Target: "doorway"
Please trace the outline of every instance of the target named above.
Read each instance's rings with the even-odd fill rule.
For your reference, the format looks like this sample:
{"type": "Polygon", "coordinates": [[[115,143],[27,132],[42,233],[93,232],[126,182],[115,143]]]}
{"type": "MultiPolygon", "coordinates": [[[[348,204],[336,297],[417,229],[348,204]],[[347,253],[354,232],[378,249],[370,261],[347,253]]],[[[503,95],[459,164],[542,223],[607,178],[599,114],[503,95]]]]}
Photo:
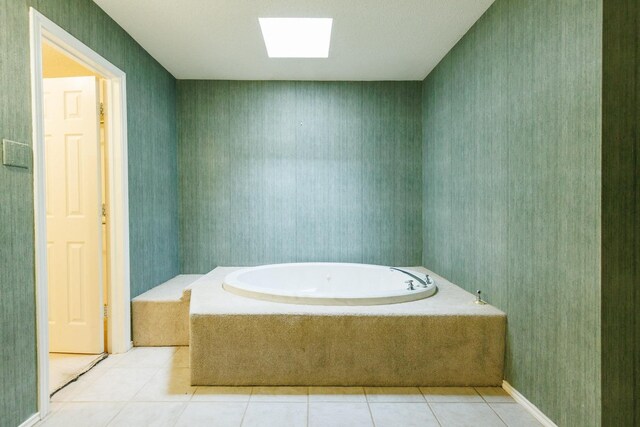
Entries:
{"type": "Polygon", "coordinates": [[[72,377],[96,363],[106,353],[123,353],[131,348],[130,315],[126,104],[126,76],[123,72],[31,7],[30,12],[33,127],[35,240],[38,373],[38,410],[41,418],[47,415],[52,381],[51,366],[61,359],[66,370],[71,366],[72,377]]]}
{"type": "Polygon", "coordinates": [[[82,65],[48,42],[42,41],[42,51],[45,179],[49,328],[49,392],[54,393],[87,371],[105,356],[106,324],[104,317],[108,306],[108,277],[104,274],[108,269],[108,224],[106,214],[106,167],[108,151],[104,149],[107,142],[106,128],[104,77],[82,65]]]}

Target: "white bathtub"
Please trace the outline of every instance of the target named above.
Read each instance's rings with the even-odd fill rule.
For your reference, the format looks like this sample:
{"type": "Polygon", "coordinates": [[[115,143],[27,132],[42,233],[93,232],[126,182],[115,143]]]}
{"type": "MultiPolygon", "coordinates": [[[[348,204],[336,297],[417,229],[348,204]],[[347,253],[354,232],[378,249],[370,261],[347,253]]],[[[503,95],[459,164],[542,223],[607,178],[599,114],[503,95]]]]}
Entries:
{"type": "Polygon", "coordinates": [[[437,288],[435,282],[428,284],[424,274],[404,268],[405,272],[394,270],[390,267],[362,264],[330,263],[295,263],[268,265],[241,269],[225,276],[223,287],[226,291],[243,296],[256,299],[298,304],[333,305],[372,305],[398,303],[422,299],[436,294],[437,288]],[[412,284],[406,283],[411,280],[412,284]]]}

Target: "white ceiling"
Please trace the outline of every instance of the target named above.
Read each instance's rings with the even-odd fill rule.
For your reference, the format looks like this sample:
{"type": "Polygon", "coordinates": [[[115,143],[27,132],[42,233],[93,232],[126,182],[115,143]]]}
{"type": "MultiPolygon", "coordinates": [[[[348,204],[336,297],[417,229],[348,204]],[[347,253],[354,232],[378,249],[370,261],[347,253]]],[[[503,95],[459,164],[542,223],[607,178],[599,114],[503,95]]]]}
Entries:
{"type": "Polygon", "coordinates": [[[211,0],[93,0],[119,24],[157,60],[178,79],[288,80],[421,80],[427,75],[495,0],[211,0]],[[329,59],[268,59],[258,21],[258,17],[334,17],[329,59]]]}

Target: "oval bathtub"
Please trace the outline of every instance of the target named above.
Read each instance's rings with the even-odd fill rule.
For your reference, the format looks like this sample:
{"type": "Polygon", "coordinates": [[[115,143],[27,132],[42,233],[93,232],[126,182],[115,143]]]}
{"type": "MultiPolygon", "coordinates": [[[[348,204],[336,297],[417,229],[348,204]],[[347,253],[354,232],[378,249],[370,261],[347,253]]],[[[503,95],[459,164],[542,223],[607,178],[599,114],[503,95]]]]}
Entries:
{"type": "Polygon", "coordinates": [[[227,275],[222,283],[224,289],[235,294],[256,299],[297,304],[338,305],[372,305],[398,303],[423,299],[436,293],[437,288],[435,282],[427,283],[425,274],[404,268],[401,270],[384,266],[361,264],[333,263],[294,263],[268,265],[241,269],[227,275]],[[408,280],[412,281],[413,290],[409,289],[408,280]]]}

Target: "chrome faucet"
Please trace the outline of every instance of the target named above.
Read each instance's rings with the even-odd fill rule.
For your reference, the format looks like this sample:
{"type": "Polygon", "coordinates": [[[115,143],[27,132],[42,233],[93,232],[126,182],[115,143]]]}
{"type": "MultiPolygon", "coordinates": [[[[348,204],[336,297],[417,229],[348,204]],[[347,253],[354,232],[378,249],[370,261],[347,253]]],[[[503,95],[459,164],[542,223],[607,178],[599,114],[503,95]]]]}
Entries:
{"type": "Polygon", "coordinates": [[[487,304],[481,297],[481,290],[477,290],[476,293],[476,298],[474,302],[475,302],[475,304],[483,305],[487,304]]]}
{"type": "Polygon", "coordinates": [[[413,280],[409,280],[404,282],[408,284],[408,286],[407,290],[415,290],[413,282],[413,280]]]}
{"type": "MultiPolygon", "coordinates": [[[[426,281],[415,275],[405,270],[394,267],[390,267],[391,272],[392,271],[398,271],[407,275],[418,281],[421,285],[422,287],[426,288],[430,285],[434,283],[432,278],[431,280],[430,275],[426,275],[426,281]]],[[[406,283],[411,282],[410,286],[410,290],[414,290],[413,285],[413,280],[411,280],[404,283],[406,283]]]]}

